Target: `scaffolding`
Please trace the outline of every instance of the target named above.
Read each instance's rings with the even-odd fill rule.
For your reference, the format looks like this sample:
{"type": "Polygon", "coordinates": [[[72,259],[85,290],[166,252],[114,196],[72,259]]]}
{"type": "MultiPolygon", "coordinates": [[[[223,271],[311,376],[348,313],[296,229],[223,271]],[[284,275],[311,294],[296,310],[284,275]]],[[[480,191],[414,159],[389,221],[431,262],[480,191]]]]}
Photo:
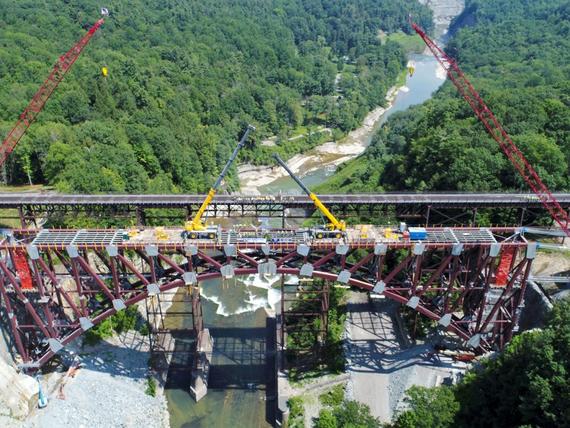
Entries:
{"type": "Polygon", "coordinates": [[[154,362],[160,363],[162,361],[169,363],[173,361],[180,365],[195,366],[198,361],[194,358],[196,351],[196,344],[203,330],[203,318],[199,286],[185,286],[154,295],[145,300],[146,304],[146,314],[150,332],[150,338],[151,356],[154,362]]]}
{"type": "Polygon", "coordinates": [[[281,291],[281,345],[283,369],[294,366],[299,369],[309,368],[321,362],[323,355],[322,350],[327,341],[328,329],[328,314],[330,302],[330,285],[328,281],[308,279],[302,279],[295,285],[285,285],[282,276],[281,291]]]}

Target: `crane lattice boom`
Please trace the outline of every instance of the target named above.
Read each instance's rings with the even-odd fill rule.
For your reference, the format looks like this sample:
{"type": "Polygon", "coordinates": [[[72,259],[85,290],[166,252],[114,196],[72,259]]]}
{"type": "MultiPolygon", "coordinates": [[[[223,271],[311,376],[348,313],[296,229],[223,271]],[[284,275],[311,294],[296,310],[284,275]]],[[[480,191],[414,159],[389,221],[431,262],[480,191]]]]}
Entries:
{"type": "Polygon", "coordinates": [[[568,227],[570,219],[568,213],[563,209],[525,157],[512,140],[489,108],[452,58],[447,55],[417,24],[412,23],[413,28],[426,44],[445,71],[460,93],[470,105],[477,116],[485,126],[489,133],[497,142],[503,151],[520,174],[534,192],[553,218],[560,226],[566,235],[570,237],[570,231],[568,227]]]}
{"type": "Polygon", "coordinates": [[[104,19],[99,19],[77,43],[66,53],[59,58],[47,79],[36,93],[22,114],[14,127],[7,136],[0,147],[0,166],[4,163],[8,156],[14,149],[29,127],[34,121],[55,89],[63,79],[67,72],[80,55],[82,51],[96,32],[104,24],[104,19]]]}

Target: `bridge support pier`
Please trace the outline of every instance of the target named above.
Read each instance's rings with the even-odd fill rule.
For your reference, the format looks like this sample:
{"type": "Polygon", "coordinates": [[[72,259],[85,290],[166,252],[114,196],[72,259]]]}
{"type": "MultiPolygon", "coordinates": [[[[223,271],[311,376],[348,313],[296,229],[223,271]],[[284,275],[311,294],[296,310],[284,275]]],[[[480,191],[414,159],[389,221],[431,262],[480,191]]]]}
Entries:
{"type": "MultiPolygon", "coordinates": [[[[213,341],[208,330],[204,328],[200,291],[200,287],[191,285],[178,288],[165,293],[153,295],[146,299],[146,305],[147,321],[150,328],[150,343],[153,365],[158,369],[166,371],[172,363],[182,370],[192,370],[192,379],[190,389],[191,394],[197,402],[206,395],[209,366],[213,345],[213,341]],[[184,327],[188,319],[193,320],[191,329],[184,327]],[[193,344],[189,343],[191,338],[195,339],[193,344]],[[164,321],[168,315],[168,322],[164,321]]],[[[149,290],[154,288],[151,283],[149,290]]]]}
{"type": "Polygon", "coordinates": [[[283,280],[281,287],[282,294],[281,299],[281,331],[282,363],[284,367],[293,366],[297,368],[309,367],[319,361],[323,357],[322,350],[326,344],[328,331],[328,314],[330,302],[330,286],[329,281],[302,277],[294,289],[286,289],[283,280]]]}
{"type": "Polygon", "coordinates": [[[520,215],[519,222],[519,226],[524,226],[524,221],[527,209],[524,207],[522,208],[520,208],[520,215]]]}
{"type": "Polygon", "coordinates": [[[146,223],[145,212],[143,207],[139,206],[137,206],[136,209],[136,216],[137,226],[144,226],[146,223]]]}
{"type": "Polygon", "coordinates": [[[210,334],[208,329],[203,329],[198,335],[196,351],[194,360],[195,362],[192,371],[192,382],[190,388],[190,393],[194,400],[197,402],[203,398],[207,393],[209,372],[213,349],[213,339],[210,334]]]}

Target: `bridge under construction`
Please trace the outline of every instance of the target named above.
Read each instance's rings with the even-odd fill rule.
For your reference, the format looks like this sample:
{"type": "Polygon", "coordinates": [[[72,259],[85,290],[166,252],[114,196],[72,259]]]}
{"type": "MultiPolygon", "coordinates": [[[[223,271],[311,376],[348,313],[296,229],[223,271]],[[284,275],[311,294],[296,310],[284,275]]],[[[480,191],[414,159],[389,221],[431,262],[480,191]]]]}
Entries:
{"type": "MultiPolygon", "coordinates": [[[[354,287],[393,300],[430,319],[434,325],[458,338],[462,346],[478,353],[502,349],[517,330],[532,265],[539,244],[526,240],[524,227],[476,227],[478,210],[512,210],[506,217],[511,225],[533,223],[538,217],[532,210],[544,208],[563,236],[570,236],[570,194],[552,194],[454,61],[415,24],[411,23],[471,108],[534,194],[363,194],[317,196],[305,186],[276,154],[275,158],[307,195],[303,196],[275,195],[269,196],[217,195],[223,180],[254,127],[250,124],[207,195],[108,195],[0,194],[0,217],[20,219],[21,229],[6,230],[0,245],[0,295],[22,369],[37,370],[76,338],[117,312],[145,300],[148,314],[160,315],[149,321],[153,341],[161,343],[161,300],[167,291],[185,288],[192,301],[192,328],[196,338],[193,378],[203,378],[193,385],[207,386],[207,352],[213,346],[202,319],[200,288],[204,280],[221,277],[222,282],[241,275],[294,275],[303,278],[292,292],[281,285],[281,309],[278,317],[282,348],[288,331],[311,324],[319,326],[318,342],[326,339],[331,284],[354,287]],[[112,219],[118,224],[134,217],[136,225],[121,229],[41,229],[41,225],[79,214],[112,219]],[[225,217],[281,218],[280,229],[265,223],[225,228],[204,222],[206,218],[225,217]],[[326,219],[324,225],[313,227],[286,227],[288,218],[310,218],[316,210],[326,219]],[[362,225],[346,224],[351,216],[376,224],[387,218],[424,227],[362,225]],[[318,308],[306,313],[286,303],[307,292],[318,308]],[[186,220],[182,228],[164,228],[166,218],[186,220]],[[454,227],[431,227],[436,222],[454,227]],[[151,224],[161,225],[155,228],[144,227],[151,224]],[[318,323],[307,322],[316,316],[318,323]]],[[[69,52],[62,56],[0,147],[0,166],[5,161],[96,31],[105,23],[102,17],[69,52]]],[[[312,350],[319,353],[319,343],[312,350]]]]}
{"type": "MultiPolygon", "coordinates": [[[[296,275],[303,278],[350,286],[381,295],[405,305],[430,319],[442,329],[456,336],[467,347],[479,352],[502,348],[516,330],[532,262],[536,254],[536,243],[530,243],[514,228],[427,228],[418,236],[399,230],[368,225],[348,228],[342,238],[317,238],[306,231],[277,229],[263,230],[241,229],[224,230],[214,239],[185,239],[181,229],[82,230],[28,229],[13,230],[0,245],[0,292],[23,368],[37,369],[73,340],[114,313],[146,299],[160,305],[161,296],[169,290],[186,287],[193,300],[193,325],[198,338],[202,329],[199,288],[202,281],[213,278],[225,280],[242,275],[296,275]]],[[[326,328],[329,285],[318,291],[321,310],[310,314],[300,313],[283,306],[280,321],[281,334],[294,327],[300,318],[321,317],[326,328]]],[[[301,281],[293,296],[310,286],[301,281]]],[[[282,301],[288,300],[282,286],[282,301]]]]}

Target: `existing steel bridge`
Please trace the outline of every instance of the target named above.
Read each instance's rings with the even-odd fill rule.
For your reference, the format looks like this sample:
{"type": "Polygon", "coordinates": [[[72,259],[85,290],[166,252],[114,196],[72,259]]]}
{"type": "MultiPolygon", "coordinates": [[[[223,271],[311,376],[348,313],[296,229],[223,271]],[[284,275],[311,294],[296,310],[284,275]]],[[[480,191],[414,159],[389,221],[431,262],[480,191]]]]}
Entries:
{"type": "MultiPolygon", "coordinates": [[[[537,211],[542,211],[542,204],[534,194],[524,193],[373,193],[341,195],[329,194],[319,197],[339,218],[354,215],[380,216],[388,215],[417,224],[475,225],[478,209],[496,210],[500,209],[513,211],[514,224],[521,225],[532,223],[537,211]]],[[[0,209],[17,209],[17,215],[4,213],[0,217],[7,218],[11,216],[20,220],[23,227],[35,224],[39,218],[62,217],[84,213],[88,216],[113,216],[117,218],[136,218],[138,226],[152,223],[149,219],[188,218],[196,211],[204,199],[204,195],[68,195],[49,193],[2,193],[0,197],[0,209]],[[157,213],[155,209],[171,209],[168,214],[157,213]]],[[[314,212],[313,202],[303,195],[266,195],[260,196],[238,195],[216,195],[207,212],[208,217],[243,217],[306,218],[314,212]]],[[[554,195],[564,209],[570,209],[570,193],[559,193],[554,195]]]]}

